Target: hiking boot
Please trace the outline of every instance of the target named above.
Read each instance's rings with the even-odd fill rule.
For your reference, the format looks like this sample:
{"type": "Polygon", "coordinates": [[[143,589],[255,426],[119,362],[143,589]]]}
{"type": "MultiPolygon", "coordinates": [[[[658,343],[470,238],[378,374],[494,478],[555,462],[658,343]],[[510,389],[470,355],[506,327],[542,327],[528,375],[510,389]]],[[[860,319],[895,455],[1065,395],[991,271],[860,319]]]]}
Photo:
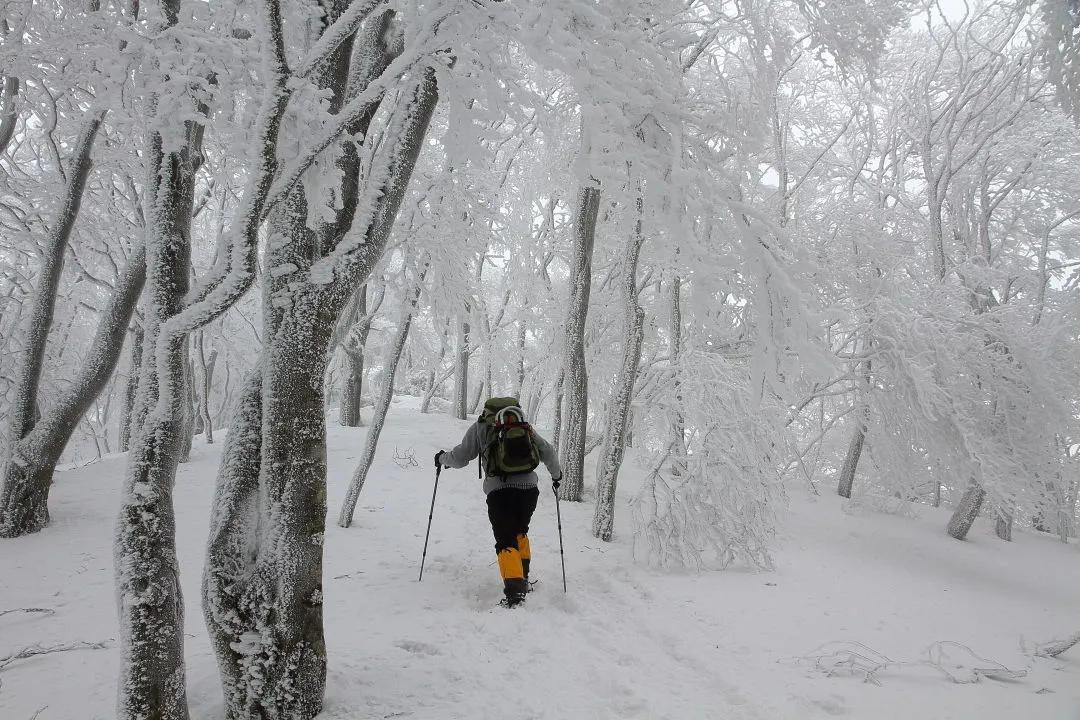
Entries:
{"type": "Polygon", "coordinates": [[[500,601],[500,606],[507,608],[513,608],[524,604],[526,599],[525,593],[516,593],[507,593],[503,600],[500,601]]]}

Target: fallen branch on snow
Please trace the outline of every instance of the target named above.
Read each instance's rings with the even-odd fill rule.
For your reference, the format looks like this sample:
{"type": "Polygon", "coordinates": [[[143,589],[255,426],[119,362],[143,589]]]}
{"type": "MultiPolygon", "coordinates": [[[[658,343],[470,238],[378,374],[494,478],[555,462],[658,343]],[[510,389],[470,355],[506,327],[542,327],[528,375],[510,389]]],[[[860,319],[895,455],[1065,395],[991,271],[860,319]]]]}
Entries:
{"type": "Polygon", "coordinates": [[[419,467],[412,448],[402,451],[395,447],[393,455],[393,459],[396,465],[401,468],[404,469],[408,467],[419,467]]]}
{"type": "Polygon", "coordinates": [[[926,649],[926,660],[910,661],[896,661],[858,642],[835,641],[824,644],[807,655],[790,659],[797,664],[812,663],[813,667],[830,676],[840,672],[861,675],[864,681],[880,685],[876,674],[889,667],[929,667],[939,671],[955,683],[963,684],[978,682],[984,677],[999,680],[1015,680],[1027,676],[1027,670],[1013,670],[995,661],[979,656],[967,646],[953,641],[936,642],[926,649]]]}
{"type": "Polygon", "coordinates": [[[1035,656],[1055,658],[1062,654],[1080,642],[1080,632],[1077,632],[1072,635],[1062,640],[1054,640],[1036,645],[1035,656]]]}
{"type": "Polygon", "coordinates": [[[29,613],[38,613],[50,615],[55,614],[54,610],[47,608],[14,608],[0,611],[0,617],[10,613],[22,612],[29,613]]]}
{"type": "Polygon", "coordinates": [[[41,655],[84,649],[105,649],[109,647],[110,641],[91,642],[83,641],[70,642],[51,646],[34,645],[25,647],[18,651],[0,657],[0,671],[17,661],[41,655]]]}

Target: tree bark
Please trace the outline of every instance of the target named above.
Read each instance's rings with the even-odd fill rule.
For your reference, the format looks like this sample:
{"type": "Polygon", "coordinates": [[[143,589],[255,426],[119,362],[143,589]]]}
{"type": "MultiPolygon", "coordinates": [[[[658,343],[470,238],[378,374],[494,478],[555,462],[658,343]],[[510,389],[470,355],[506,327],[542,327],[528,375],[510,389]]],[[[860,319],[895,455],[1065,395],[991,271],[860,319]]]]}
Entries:
{"type": "Polygon", "coordinates": [[[551,442],[554,452],[560,457],[562,457],[560,449],[563,430],[563,416],[565,373],[565,364],[561,364],[555,382],[554,412],[553,425],[553,432],[551,442]]]}
{"type": "Polygon", "coordinates": [[[181,349],[181,366],[182,370],[183,394],[181,402],[180,439],[179,463],[183,464],[189,462],[194,437],[199,419],[196,414],[196,405],[194,375],[194,367],[190,360],[190,349],[186,339],[181,349]]]}
{"type": "Polygon", "coordinates": [[[624,310],[624,329],[623,356],[611,406],[600,464],[600,471],[597,483],[597,498],[592,527],[593,535],[606,542],[612,540],[617,479],[629,435],[631,408],[643,344],[645,314],[638,300],[637,275],[640,253],[644,240],[642,229],[643,200],[639,197],[636,201],[636,216],[634,232],[628,243],[624,259],[622,290],[624,310]]]}
{"type": "Polygon", "coordinates": [[[2,98],[0,102],[0,153],[4,152],[13,137],[18,117],[16,103],[20,85],[19,79],[12,76],[3,76],[2,98]]]}
{"type": "Polygon", "coordinates": [[[158,718],[165,720],[188,720],[183,647],[183,605],[175,543],[175,522],[172,493],[183,441],[186,398],[186,335],[162,336],[163,324],[182,310],[190,279],[190,237],[197,159],[201,154],[202,125],[190,119],[184,123],[187,139],[180,149],[165,153],[161,136],[154,133],[148,153],[151,168],[147,238],[147,294],[144,341],[151,352],[145,352],[138,390],[147,409],[146,421],[137,428],[129,457],[115,539],[116,581],[122,642],[117,716],[123,720],[158,718]]]}
{"type": "Polygon", "coordinates": [[[27,435],[33,427],[49,331],[52,324],[59,285],[63,269],[65,251],[79,213],[83,196],[92,165],[91,153],[105,110],[93,111],[75,143],[61,206],[43,247],[42,265],[32,304],[24,358],[17,376],[9,419],[9,437],[12,446],[27,435]]]}
{"type": "Polygon", "coordinates": [[[1012,541],[1012,532],[1014,521],[1012,514],[1003,509],[999,509],[996,516],[995,527],[995,533],[999,539],[1006,541],[1012,541]]]}
{"type": "Polygon", "coordinates": [[[947,526],[947,531],[950,536],[958,540],[964,540],[974,523],[981,509],[986,494],[985,490],[976,480],[972,479],[964,493],[947,526]]]}
{"type": "Polygon", "coordinates": [[[591,284],[592,259],[601,190],[596,184],[581,187],[578,195],[575,219],[573,255],[570,285],[570,298],[566,329],[566,441],[561,460],[564,475],[559,494],[563,500],[581,502],[584,486],[584,465],[588,411],[588,385],[585,361],[585,332],[591,284]]]}
{"type": "Polygon", "coordinates": [[[360,412],[366,341],[371,327],[371,319],[367,317],[367,284],[358,290],[356,311],[361,319],[361,327],[348,330],[349,336],[343,346],[345,357],[345,380],[342,396],[340,414],[340,425],[347,427],[358,427],[362,425],[360,412]],[[354,331],[356,335],[355,343],[350,342],[354,331]]]}
{"type": "Polygon", "coordinates": [[[421,290],[424,273],[421,274],[409,304],[409,309],[402,320],[386,363],[385,375],[382,380],[384,385],[376,404],[371,425],[368,431],[363,452],[351,480],[339,517],[338,523],[340,527],[347,528],[351,526],[356,504],[375,456],[378,442],[394,393],[394,379],[406,342],[421,290]]]}
{"type": "Polygon", "coordinates": [[[246,678],[260,670],[249,653],[238,651],[237,643],[248,637],[248,647],[254,642],[247,633],[258,624],[259,607],[244,589],[251,580],[246,574],[253,565],[252,548],[258,547],[259,531],[259,480],[261,460],[263,375],[258,367],[245,381],[230,418],[230,429],[225,441],[222,463],[218,473],[202,585],[203,612],[210,639],[217,658],[225,696],[226,716],[231,719],[244,717],[239,711],[245,705],[243,693],[246,678]]]}
{"type": "Polygon", "coordinates": [[[837,491],[838,495],[845,498],[851,498],[854,480],[858,464],[864,444],[865,436],[864,426],[860,423],[853,432],[839,477],[837,491]]]}
{"type": "Polygon", "coordinates": [[[457,354],[455,366],[455,417],[460,420],[466,419],[469,408],[468,390],[469,374],[470,342],[470,326],[467,319],[470,311],[470,304],[466,301],[464,311],[465,315],[461,322],[459,332],[457,354]]]}
{"type": "Polygon", "coordinates": [[[685,417],[682,410],[685,403],[682,389],[681,370],[682,330],[681,289],[682,282],[680,276],[675,276],[672,281],[671,295],[670,342],[671,363],[673,375],[673,391],[675,402],[675,408],[671,420],[671,432],[675,459],[672,465],[672,475],[678,477],[685,475],[687,454],[685,417]]]}
{"type": "MultiPolygon", "coordinates": [[[[251,494],[239,491],[258,468],[257,504],[237,502],[235,511],[259,528],[249,534],[239,563],[230,565],[229,559],[210,554],[205,570],[209,594],[219,605],[206,617],[222,669],[227,718],[310,720],[321,711],[326,677],[326,651],[323,633],[322,550],[326,509],[326,458],[323,383],[335,322],[347,300],[381,258],[438,98],[434,70],[424,69],[399,98],[361,200],[348,191],[337,222],[314,233],[306,227],[307,202],[302,185],[295,188],[271,217],[271,245],[264,257],[264,343],[262,365],[261,441],[232,442],[232,431],[219,478],[219,497],[230,498],[251,494]],[[291,275],[275,277],[268,269],[291,265],[304,270],[326,261],[330,252],[336,259],[329,283],[295,283],[291,275]],[[350,232],[363,239],[344,259],[335,253],[335,244],[350,232]],[[223,576],[240,578],[221,593],[223,576]],[[227,476],[227,468],[243,468],[240,479],[227,476]],[[356,207],[364,208],[364,215],[355,214],[364,227],[353,226],[356,207]]],[[[359,39],[371,51],[385,34],[359,39]]],[[[324,86],[340,92],[339,77],[323,78],[324,86]]],[[[358,181],[359,166],[354,176],[344,175],[344,182],[358,181]]]]}
{"type": "Polygon", "coordinates": [[[839,496],[846,498],[851,498],[855,476],[864,446],[867,427],[869,420],[869,394],[871,386],[871,361],[865,361],[863,365],[863,390],[857,395],[856,400],[861,406],[858,413],[859,417],[859,422],[852,435],[838,481],[837,491],[839,496]]]}
{"type": "MultiPolygon", "coordinates": [[[[519,321],[517,330],[516,347],[516,369],[515,384],[512,396],[521,398],[525,381],[525,360],[526,338],[526,325],[524,321],[519,321]]],[[[488,370],[489,379],[491,374],[491,364],[489,361],[488,370]]]]}
{"type": "MultiPolygon", "coordinates": [[[[139,371],[141,363],[143,339],[143,331],[141,326],[137,326],[131,331],[132,337],[127,379],[125,385],[125,391],[118,432],[119,451],[124,452],[128,451],[131,432],[131,422],[138,387],[139,371]]],[[[145,268],[143,274],[145,278],[145,268]]]]}
{"type": "Polygon", "coordinates": [[[213,444],[213,422],[209,408],[209,398],[212,386],[213,375],[218,355],[217,349],[212,350],[209,359],[205,358],[204,339],[203,331],[199,331],[197,348],[200,368],[200,378],[198,400],[198,412],[207,444],[213,444]]]}
{"type": "Polygon", "coordinates": [[[0,490],[0,537],[14,537],[39,531],[49,522],[48,497],[56,465],[80,420],[106,386],[117,364],[122,351],[127,327],[142,291],[146,275],[145,251],[140,249],[132,257],[118,281],[112,297],[99,324],[86,359],[75,381],[59,395],[53,408],[35,424],[30,432],[13,445],[10,459],[5,469],[3,486],[0,490]]]}

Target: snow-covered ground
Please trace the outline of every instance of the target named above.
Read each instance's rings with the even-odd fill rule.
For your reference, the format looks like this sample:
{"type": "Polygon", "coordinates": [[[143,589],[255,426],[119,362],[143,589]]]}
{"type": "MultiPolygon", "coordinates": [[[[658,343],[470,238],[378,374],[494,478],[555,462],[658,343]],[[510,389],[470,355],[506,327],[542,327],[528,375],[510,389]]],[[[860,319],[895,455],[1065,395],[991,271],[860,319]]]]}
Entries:
{"type": "MultiPolygon", "coordinates": [[[[662,573],[635,564],[631,556],[628,498],[639,477],[631,455],[622,474],[615,543],[604,544],[589,536],[592,505],[562,503],[568,593],[562,593],[554,503],[546,477],[531,533],[534,574],[542,579],[524,610],[499,610],[500,583],[476,467],[441,474],[423,583],[417,578],[434,477],[431,456],[455,443],[469,423],[417,412],[413,398],[394,404],[350,530],[333,524],[366,430],[329,426],[330,506],[326,551],[326,632],[331,665],[324,718],[451,719],[803,719],[841,717],[864,719],[1080,720],[1080,645],[1055,660],[1032,657],[1032,646],[1080,630],[1080,549],[1037,534],[1017,531],[1013,544],[1000,542],[980,523],[963,544],[944,535],[945,511],[922,508],[915,517],[856,510],[826,491],[817,499],[795,486],[773,572],[662,573]],[[946,641],[943,665],[961,678],[974,666],[1001,665],[1028,673],[1021,679],[958,684],[926,661],[928,646],[946,641]],[[807,659],[841,648],[840,658],[866,657],[829,675],[807,659]],[[866,677],[867,662],[879,653],[893,662],[866,677]]],[[[118,653],[110,545],[125,457],[114,456],[90,466],[58,473],[52,496],[53,523],[40,535],[0,542],[0,611],[40,608],[52,613],[9,612],[0,615],[0,658],[30,645],[106,641],[107,647],[49,654],[0,665],[0,719],[84,720],[113,718],[118,653]]],[[[221,718],[220,690],[199,607],[199,580],[212,489],[221,445],[205,446],[198,437],[191,462],[181,467],[176,486],[179,549],[187,601],[188,690],[193,719],[221,718]]]]}

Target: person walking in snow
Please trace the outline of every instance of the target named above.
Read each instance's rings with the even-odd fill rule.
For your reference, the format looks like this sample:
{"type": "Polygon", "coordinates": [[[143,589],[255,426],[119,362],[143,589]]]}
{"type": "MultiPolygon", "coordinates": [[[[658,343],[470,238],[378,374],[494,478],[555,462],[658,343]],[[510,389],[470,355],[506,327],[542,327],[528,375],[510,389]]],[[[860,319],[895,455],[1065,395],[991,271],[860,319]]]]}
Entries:
{"type": "Polygon", "coordinates": [[[563,474],[553,447],[527,423],[516,398],[493,398],[487,402],[477,422],[471,425],[458,445],[453,450],[436,452],[435,459],[436,467],[463,468],[475,458],[480,457],[479,475],[482,479],[500,572],[504,582],[505,606],[514,607],[523,602],[529,589],[528,577],[531,557],[528,528],[539,497],[538,478],[535,468],[543,462],[551,476],[554,489],[558,489],[563,474]]]}

